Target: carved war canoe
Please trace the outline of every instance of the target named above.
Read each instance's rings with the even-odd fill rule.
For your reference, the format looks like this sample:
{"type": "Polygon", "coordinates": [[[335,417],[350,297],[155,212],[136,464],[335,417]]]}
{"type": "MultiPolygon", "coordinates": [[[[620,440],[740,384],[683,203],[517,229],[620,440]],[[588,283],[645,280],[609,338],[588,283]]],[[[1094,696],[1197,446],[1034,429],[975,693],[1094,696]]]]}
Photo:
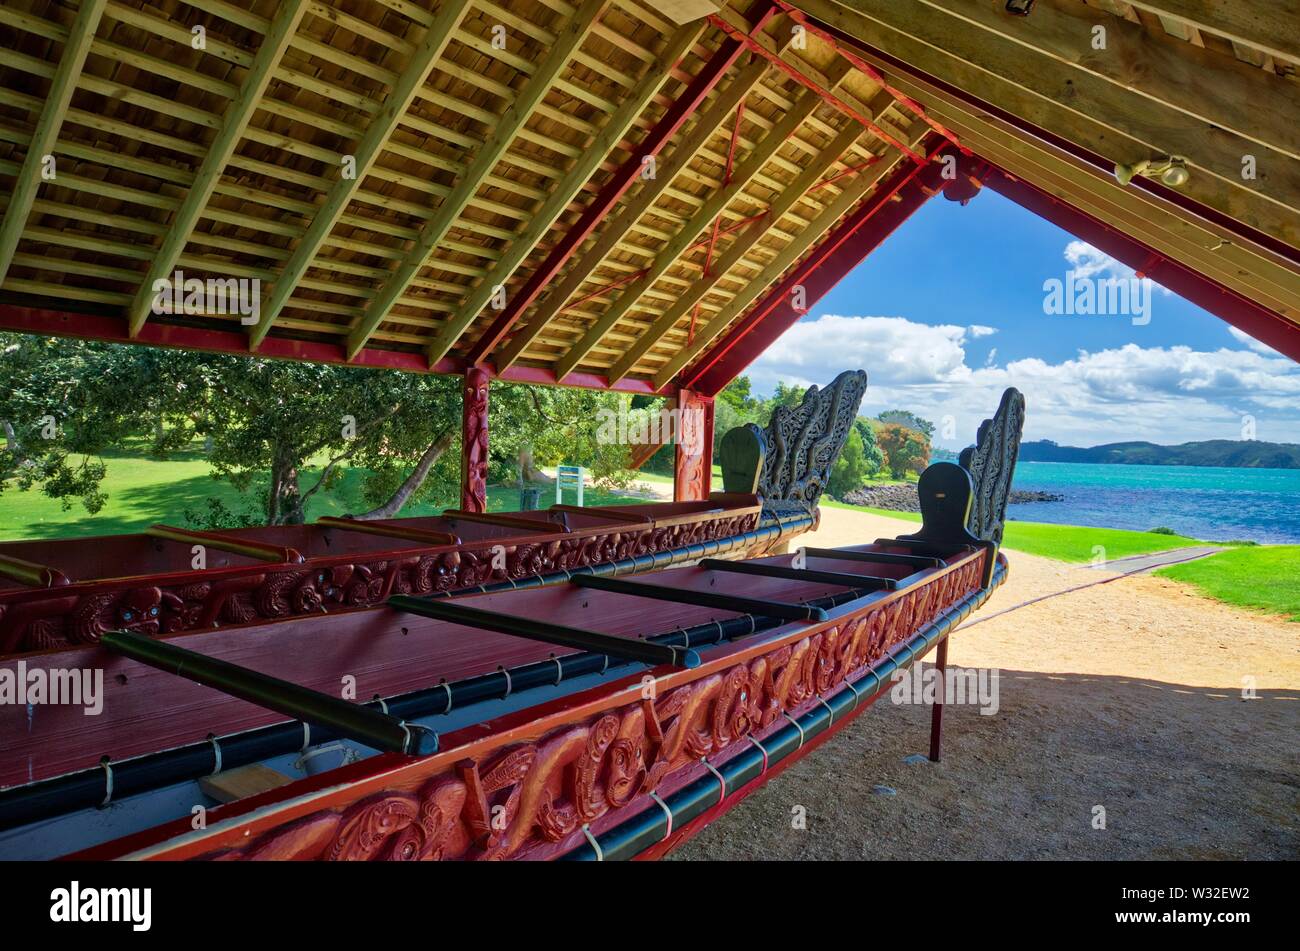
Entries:
{"type": "Polygon", "coordinates": [[[437,753],[382,752],[188,679],[111,650],[116,633],[97,645],[3,662],[104,668],[103,713],[91,718],[70,707],[38,707],[34,715],[1,705],[0,857],[50,857],[83,849],[88,857],[365,859],[604,858],[659,854],[809,749],[877,698],[894,670],[908,666],[935,646],[1000,583],[1006,568],[991,545],[940,545],[903,539],[837,552],[810,551],[799,568],[791,555],[659,570],[626,581],[590,573],[589,580],[439,599],[410,599],[370,612],[296,619],[234,631],[196,632],[154,641],[336,696],[341,677],[356,677],[356,697],[382,696],[383,703],[347,706],[437,732],[437,753]],[[199,780],[247,762],[283,771],[296,780],[218,807],[199,780]],[[621,641],[612,656],[491,628],[501,614],[621,641]],[[654,648],[673,651],[671,664],[628,663],[616,652],[654,648]],[[455,614],[455,621],[412,613],[426,603],[455,614]],[[205,809],[205,828],[193,829],[195,806],[205,809]],[[180,770],[150,770],[169,757],[180,770]],[[334,768],[312,769],[317,752],[334,768]],[[276,733],[291,740],[276,753],[276,733]]]}
{"type": "MultiPolygon", "coordinates": [[[[0,660],[0,858],[295,859],[604,859],[660,856],[839,729],[883,694],[893,676],[935,649],[943,666],[948,636],[1005,579],[1006,565],[998,550],[1024,415],[1024,397],[1010,389],[959,462],[930,465],[917,484],[923,523],[918,533],[847,549],[814,549],[731,562],[735,538],[452,592],[390,595],[381,607],[159,637],[108,629],[94,643],[0,660]],[[89,705],[4,696],[16,684],[54,684],[69,670],[102,675],[93,717],[89,705]]],[[[765,433],[746,428],[735,441],[737,471],[763,458],[765,433]]],[[[941,706],[936,706],[930,754],[938,756],[941,706]]]]}
{"type": "Polygon", "coordinates": [[[106,630],[126,630],[153,636],[371,608],[395,593],[423,594],[464,590],[561,571],[658,555],[657,565],[698,543],[730,540],[732,556],[763,553],[813,525],[815,511],[763,515],[756,496],[715,492],[709,500],[579,509],[561,505],[546,511],[484,515],[450,512],[443,516],[358,522],[326,518],[309,525],[199,532],[159,525],[144,533],[74,539],[0,543],[0,656],[94,644],[106,630]]]}

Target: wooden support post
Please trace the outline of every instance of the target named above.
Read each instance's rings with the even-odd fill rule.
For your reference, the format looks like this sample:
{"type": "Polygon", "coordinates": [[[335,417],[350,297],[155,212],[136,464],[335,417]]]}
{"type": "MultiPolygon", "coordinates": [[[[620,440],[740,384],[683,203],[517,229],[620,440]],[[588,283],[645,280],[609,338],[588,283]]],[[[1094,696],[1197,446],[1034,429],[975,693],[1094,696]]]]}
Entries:
{"type": "Polygon", "coordinates": [[[944,699],[946,692],[946,680],[948,637],[945,636],[939,643],[936,652],[935,666],[938,673],[938,688],[935,701],[932,706],[932,715],[929,759],[934,762],[939,762],[941,755],[942,727],[944,704],[944,699]]]}
{"type": "Polygon", "coordinates": [[[471,367],[465,374],[462,392],[462,431],[461,510],[470,513],[484,513],[487,508],[486,482],[489,453],[488,415],[489,401],[489,376],[482,367],[471,367]]]}
{"type": "Polygon", "coordinates": [[[679,392],[677,403],[678,417],[676,439],[676,454],[674,488],[675,502],[707,500],[711,489],[712,449],[715,406],[713,398],[703,396],[696,392],[684,389],[679,392]]]}

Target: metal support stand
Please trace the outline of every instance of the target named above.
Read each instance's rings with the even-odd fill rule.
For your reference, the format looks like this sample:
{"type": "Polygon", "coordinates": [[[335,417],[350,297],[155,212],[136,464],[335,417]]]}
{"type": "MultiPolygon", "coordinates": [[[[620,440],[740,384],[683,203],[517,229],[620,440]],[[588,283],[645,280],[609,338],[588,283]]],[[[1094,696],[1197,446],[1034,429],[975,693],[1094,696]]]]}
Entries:
{"type": "Polygon", "coordinates": [[[944,706],[944,699],[946,695],[946,679],[948,638],[944,637],[939,643],[936,652],[935,665],[939,675],[938,680],[938,689],[935,701],[932,707],[932,714],[929,759],[933,762],[939,762],[941,757],[942,730],[944,706]]]}

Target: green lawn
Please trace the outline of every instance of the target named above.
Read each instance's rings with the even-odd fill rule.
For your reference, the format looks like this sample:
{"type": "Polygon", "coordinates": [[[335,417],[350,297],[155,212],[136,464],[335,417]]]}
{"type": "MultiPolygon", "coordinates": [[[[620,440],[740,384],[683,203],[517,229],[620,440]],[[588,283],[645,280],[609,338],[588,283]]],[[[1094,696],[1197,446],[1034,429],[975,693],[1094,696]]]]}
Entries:
{"type": "MultiPolygon", "coordinates": [[[[1004,547],[1031,554],[1069,562],[1084,563],[1093,561],[1098,555],[1097,546],[1104,548],[1103,557],[1108,560],[1202,544],[1199,540],[1181,536],[1135,531],[1016,521],[1007,523],[1004,535],[1004,547]]],[[[822,500],[822,506],[860,511],[920,523],[920,514],[849,505],[829,500],[822,500]]]]}
{"type": "Polygon", "coordinates": [[[1195,586],[1208,596],[1233,605],[1284,615],[1294,622],[1300,622],[1300,545],[1237,548],[1195,561],[1159,569],[1157,574],[1195,586]]]}
{"type": "MultiPolygon", "coordinates": [[[[0,539],[33,539],[137,532],[156,522],[185,526],[185,511],[206,512],[206,499],[216,497],[237,513],[252,509],[260,503],[256,498],[244,498],[230,484],[212,478],[201,453],[194,450],[162,462],[139,453],[125,453],[103,456],[108,471],[102,487],[110,499],[100,512],[91,516],[77,503],[66,512],[59,501],[46,496],[37,489],[21,492],[9,485],[0,497],[0,539]]],[[[317,493],[308,503],[308,518],[357,512],[371,508],[362,497],[364,469],[347,469],[333,489],[317,493]]],[[[490,511],[514,511],[519,509],[519,490],[491,485],[487,494],[490,511]]],[[[583,498],[587,505],[632,504],[646,500],[588,487],[583,498]]],[[[405,517],[440,513],[446,505],[424,503],[407,506],[401,514],[405,517]]],[[[312,486],[319,474],[318,468],[303,471],[301,482],[304,487],[312,486]]],[[[539,505],[544,508],[554,503],[554,488],[544,488],[539,505]]]]}

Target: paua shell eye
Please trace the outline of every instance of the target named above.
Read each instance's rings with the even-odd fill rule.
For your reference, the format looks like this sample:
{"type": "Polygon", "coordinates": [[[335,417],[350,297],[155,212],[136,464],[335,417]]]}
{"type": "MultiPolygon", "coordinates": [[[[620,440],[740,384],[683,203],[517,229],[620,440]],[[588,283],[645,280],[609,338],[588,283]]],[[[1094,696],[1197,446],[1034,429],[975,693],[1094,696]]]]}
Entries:
{"type": "Polygon", "coordinates": [[[150,607],[150,612],[149,612],[151,616],[157,616],[159,612],[158,606],[150,607]]]}
{"type": "Polygon", "coordinates": [[[134,616],[134,612],[130,610],[125,610],[122,616],[125,621],[129,621],[133,620],[134,616]]]}

